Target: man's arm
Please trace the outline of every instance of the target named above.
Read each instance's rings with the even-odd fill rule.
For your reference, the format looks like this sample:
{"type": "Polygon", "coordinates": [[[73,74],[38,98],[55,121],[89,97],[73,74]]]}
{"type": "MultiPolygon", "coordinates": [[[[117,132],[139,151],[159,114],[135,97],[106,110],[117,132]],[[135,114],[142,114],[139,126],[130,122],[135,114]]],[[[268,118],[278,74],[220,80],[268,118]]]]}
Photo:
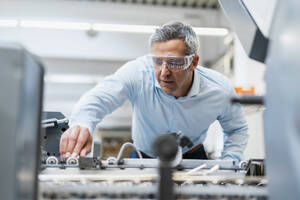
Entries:
{"type": "Polygon", "coordinates": [[[92,134],[97,124],[108,114],[109,114],[124,103],[128,99],[132,100],[135,98],[137,89],[138,75],[136,68],[133,62],[126,64],[122,67],[114,74],[106,78],[102,81],[94,88],[82,96],[73,109],[70,119],[70,127],[62,136],[60,142],[60,155],[63,155],[67,157],[71,155],[75,156],[79,155],[84,156],[91,151],[92,138],[92,134]]]}
{"type": "Polygon", "coordinates": [[[243,152],[247,144],[248,138],[248,133],[247,135],[248,128],[247,123],[244,117],[242,112],[241,105],[239,104],[231,104],[230,99],[232,97],[236,95],[232,87],[231,93],[228,98],[228,104],[225,109],[223,115],[219,116],[218,119],[223,129],[224,135],[224,148],[222,154],[222,158],[225,159],[231,159],[235,160],[240,161],[243,159],[243,152]]]}

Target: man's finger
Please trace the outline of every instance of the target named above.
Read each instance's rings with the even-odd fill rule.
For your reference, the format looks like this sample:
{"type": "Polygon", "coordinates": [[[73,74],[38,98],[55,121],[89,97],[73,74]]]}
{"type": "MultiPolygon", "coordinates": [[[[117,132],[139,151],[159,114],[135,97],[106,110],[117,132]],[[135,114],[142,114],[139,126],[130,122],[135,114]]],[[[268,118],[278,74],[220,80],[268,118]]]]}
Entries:
{"type": "Polygon", "coordinates": [[[68,135],[68,143],[66,151],[66,153],[70,153],[70,154],[72,153],[75,146],[77,142],[80,132],[80,127],[76,126],[72,127],[68,135]]]}
{"type": "Polygon", "coordinates": [[[68,142],[67,138],[68,132],[70,130],[66,130],[68,131],[64,132],[60,139],[60,155],[63,156],[66,152],[68,144],[68,142]]]}
{"type": "Polygon", "coordinates": [[[72,153],[72,156],[76,156],[79,155],[79,154],[84,146],[87,142],[89,138],[90,134],[89,130],[86,128],[81,128],[80,133],[78,137],[76,145],[72,153]]]}
{"type": "Polygon", "coordinates": [[[86,156],[88,152],[89,153],[91,150],[92,142],[92,138],[91,136],[88,140],[88,141],[81,151],[80,154],[80,156],[86,156]]]}
{"type": "Polygon", "coordinates": [[[86,156],[87,153],[85,152],[87,152],[85,148],[81,150],[80,155],[81,156],[83,157],[86,156]]]}

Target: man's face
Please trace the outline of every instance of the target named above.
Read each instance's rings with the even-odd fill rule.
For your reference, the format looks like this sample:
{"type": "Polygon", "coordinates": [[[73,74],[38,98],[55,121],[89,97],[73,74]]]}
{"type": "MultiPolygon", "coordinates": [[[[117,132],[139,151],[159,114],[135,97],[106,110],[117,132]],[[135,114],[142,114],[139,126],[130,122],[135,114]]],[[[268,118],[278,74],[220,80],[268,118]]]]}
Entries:
{"type": "MultiPolygon", "coordinates": [[[[198,62],[198,56],[194,56],[194,58],[188,69],[184,70],[180,70],[172,71],[168,69],[165,61],[160,69],[155,68],[155,72],[156,78],[162,89],[166,93],[175,97],[186,96],[192,84],[193,76],[193,69],[197,66],[198,62]]],[[[185,56],[185,51],[186,47],[183,41],[179,39],[170,40],[165,42],[157,42],[152,45],[152,54],[156,56],[176,56],[181,57],[185,56]]]]}

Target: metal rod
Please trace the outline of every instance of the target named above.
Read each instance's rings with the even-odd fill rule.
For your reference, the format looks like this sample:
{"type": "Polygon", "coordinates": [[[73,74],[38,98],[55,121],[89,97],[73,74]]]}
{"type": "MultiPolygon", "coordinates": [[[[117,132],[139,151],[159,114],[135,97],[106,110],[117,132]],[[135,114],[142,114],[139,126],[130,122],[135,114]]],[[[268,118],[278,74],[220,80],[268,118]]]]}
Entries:
{"type": "Polygon", "coordinates": [[[262,105],[264,104],[264,97],[262,96],[242,96],[238,97],[235,97],[231,99],[231,102],[234,103],[249,104],[249,105],[253,104],[262,105]]]}

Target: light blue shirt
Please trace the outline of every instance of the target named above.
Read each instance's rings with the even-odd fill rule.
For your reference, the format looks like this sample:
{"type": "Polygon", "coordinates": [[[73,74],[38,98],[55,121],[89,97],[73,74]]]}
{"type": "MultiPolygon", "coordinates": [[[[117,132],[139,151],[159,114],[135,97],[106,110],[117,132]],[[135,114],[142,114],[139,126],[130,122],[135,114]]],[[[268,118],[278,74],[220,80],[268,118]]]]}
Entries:
{"type": "MultiPolygon", "coordinates": [[[[226,77],[216,71],[199,66],[194,71],[194,75],[193,84],[187,96],[176,98],[163,92],[155,76],[154,69],[147,57],[143,56],[127,63],[118,70],[112,75],[107,77],[94,88],[82,96],[78,103],[74,107],[70,120],[70,126],[79,125],[89,128],[92,134],[96,126],[102,119],[124,103],[127,100],[131,101],[133,114],[132,123],[132,138],[137,148],[150,156],[154,156],[152,145],[156,137],[161,134],[181,131],[185,135],[189,137],[195,146],[203,142],[206,136],[208,128],[215,120],[219,121],[223,129],[224,135],[224,149],[222,155],[222,159],[232,159],[240,161],[243,157],[243,151],[247,143],[248,138],[246,121],[243,116],[240,104],[231,104],[230,99],[235,93],[231,83],[226,77]]],[[[182,152],[186,152],[190,149],[185,148],[182,152]]]]}

